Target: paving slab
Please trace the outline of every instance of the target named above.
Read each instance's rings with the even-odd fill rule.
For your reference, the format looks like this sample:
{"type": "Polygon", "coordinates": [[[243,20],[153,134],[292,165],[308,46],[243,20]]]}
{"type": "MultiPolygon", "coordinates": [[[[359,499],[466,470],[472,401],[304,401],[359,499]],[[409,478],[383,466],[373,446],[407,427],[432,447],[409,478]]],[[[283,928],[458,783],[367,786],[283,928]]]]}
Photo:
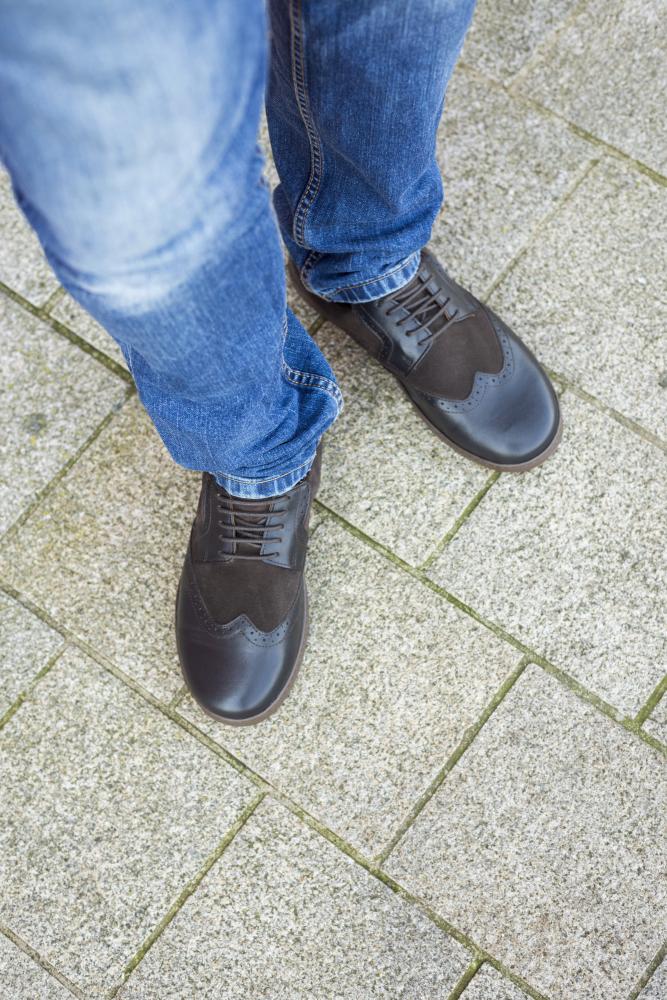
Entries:
{"type": "Polygon", "coordinates": [[[667,544],[664,502],[667,479],[667,455],[591,405],[566,392],[563,398],[564,436],[559,452],[540,468],[522,476],[503,476],[497,481],[429,570],[434,580],[485,617],[498,624],[622,711],[635,716],[664,674],[667,636],[667,571],[662,555],[667,544]]]}
{"type": "Polygon", "coordinates": [[[643,724],[643,728],[653,736],[667,745],[667,695],[663,695],[662,699],[654,709],[650,716],[643,724]]]}
{"type": "Polygon", "coordinates": [[[23,952],[6,937],[0,933],[0,984],[3,996],[8,1000],[71,1000],[73,994],[31,958],[23,952]]]}
{"type": "Polygon", "coordinates": [[[626,1000],[662,943],[667,912],[667,887],[664,877],[667,837],[667,773],[664,756],[587,704],[538,667],[529,666],[390,857],[385,867],[391,874],[550,1000],[626,1000]]]}
{"type": "Polygon", "coordinates": [[[667,995],[667,962],[664,961],[639,996],[638,1000],[664,1000],[667,995]]]}
{"type": "Polygon", "coordinates": [[[0,349],[3,361],[3,401],[0,413],[0,531],[4,531],[34,499],[36,495],[72,456],[109,412],[123,402],[127,389],[125,384],[105,368],[4,295],[0,293],[0,349]]]}
{"type": "Polygon", "coordinates": [[[552,211],[580,174],[594,152],[588,143],[574,135],[562,124],[514,100],[501,88],[481,82],[463,68],[454,73],[448,92],[445,113],[438,132],[437,155],[443,174],[445,194],[444,206],[433,228],[432,247],[451,274],[482,298],[493,279],[525,244],[543,217],[552,211]]]}
{"type": "Polygon", "coordinates": [[[485,964],[477,973],[462,994],[462,1000],[527,1000],[527,995],[510,981],[500,974],[497,970],[485,964]]]}
{"type": "Polygon", "coordinates": [[[547,43],[552,34],[577,7],[581,0],[479,0],[465,43],[462,55],[463,61],[506,83],[534,55],[539,46],[547,43]]]}
{"type": "Polygon", "coordinates": [[[38,240],[16,204],[12,191],[9,176],[0,166],[0,230],[2,237],[0,244],[0,281],[36,305],[43,305],[58,287],[58,282],[45,258],[38,240]]]}
{"type": "Polygon", "coordinates": [[[411,564],[418,564],[425,559],[488,480],[490,472],[457,454],[432,433],[420,419],[394,378],[386,372],[346,335],[327,324],[315,338],[334,369],[345,400],[344,409],[326,437],[319,499],[357,527],[411,564]]]}
{"type": "Polygon", "coordinates": [[[0,663],[0,718],[35,677],[63,647],[64,642],[61,636],[12,598],[0,592],[0,647],[2,651],[0,663]]]}
{"type": "Polygon", "coordinates": [[[200,476],[183,470],[171,461],[137,398],[131,399],[68,473],[37,508],[11,541],[0,552],[0,575],[61,623],[167,702],[182,684],[175,648],[173,624],[175,593],[199,491],[200,476]]]}
{"type": "Polygon", "coordinates": [[[525,336],[543,363],[654,433],[667,438],[667,304],[663,279],[667,271],[667,189],[624,165],[605,159],[590,173],[572,197],[554,217],[492,296],[490,304],[525,336]]]}
{"type": "Polygon", "coordinates": [[[120,977],[122,970],[256,793],[253,785],[78,650],[69,650],[35,688],[0,733],[1,807],[0,920],[91,997],[101,997],[120,977]]]}
{"type": "Polygon", "coordinates": [[[251,997],[255,1000],[329,1000],[333,998],[440,1000],[448,995],[469,961],[468,952],[427,919],[419,909],[410,905],[275,802],[265,799],[138,967],[119,995],[122,1000],[191,1000],[192,996],[224,1000],[251,997]]]}
{"type": "Polygon", "coordinates": [[[128,368],[121,350],[119,346],[100,324],[69,295],[65,293],[50,311],[50,315],[81,337],[88,343],[100,350],[123,367],[128,368]]]}
{"type": "Polygon", "coordinates": [[[667,75],[664,70],[667,54],[667,21],[662,4],[635,0],[591,0],[565,28],[520,82],[519,89],[598,137],[614,145],[629,155],[664,173],[667,162],[667,128],[664,111],[667,100],[667,75]]]}
{"type": "Polygon", "coordinates": [[[259,727],[230,729],[208,718],[190,702],[181,709],[187,717],[364,853],[379,852],[507,677],[517,667],[520,654],[353,537],[329,519],[315,532],[309,557],[310,637],[305,660],[293,691],[278,712],[259,727]]]}

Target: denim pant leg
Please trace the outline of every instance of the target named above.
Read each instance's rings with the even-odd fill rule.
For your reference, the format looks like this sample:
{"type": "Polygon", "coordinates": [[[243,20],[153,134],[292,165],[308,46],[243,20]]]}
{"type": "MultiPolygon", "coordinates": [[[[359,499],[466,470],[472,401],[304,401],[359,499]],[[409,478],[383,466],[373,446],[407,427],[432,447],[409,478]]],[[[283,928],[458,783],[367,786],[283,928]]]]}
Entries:
{"type": "Polygon", "coordinates": [[[150,0],[6,0],[0,6],[0,154],[11,175],[17,197],[63,286],[108,330],[123,348],[142,400],[173,458],[185,467],[210,471],[234,495],[260,497],[280,494],[304,476],[311,464],[319,438],[338,412],[340,395],[328,363],[286,305],[282,251],[256,141],[266,76],[267,28],[263,0],[189,0],[180,4],[150,0]]]}
{"type": "Polygon", "coordinates": [[[421,248],[426,244],[442,200],[442,183],[435,157],[435,139],[447,85],[473,12],[475,0],[353,0],[269,0],[272,26],[272,49],[267,102],[269,130],[280,179],[274,202],[284,240],[305,284],[320,296],[343,303],[375,299],[406,284],[417,270],[421,248]]]}

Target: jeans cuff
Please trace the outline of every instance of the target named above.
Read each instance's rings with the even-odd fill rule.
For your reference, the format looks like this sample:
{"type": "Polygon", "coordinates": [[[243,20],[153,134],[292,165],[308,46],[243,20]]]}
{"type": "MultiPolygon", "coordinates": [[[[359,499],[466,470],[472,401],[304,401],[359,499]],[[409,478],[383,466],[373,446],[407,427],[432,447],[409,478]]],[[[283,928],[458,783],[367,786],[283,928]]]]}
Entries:
{"type": "Polygon", "coordinates": [[[396,291],[407,284],[416,274],[420,264],[421,249],[406,257],[385,274],[370,278],[347,286],[343,286],[323,293],[317,293],[329,301],[349,303],[357,303],[375,300],[396,291]]]}
{"type": "Polygon", "coordinates": [[[253,479],[232,476],[222,472],[213,473],[217,483],[224,489],[233,496],[248,499],[267,499],[282,495],[291,489],[308,474],[315,459],[316,452],[313,453],[307,461],[287,472],[274,477],[253,479]]]}

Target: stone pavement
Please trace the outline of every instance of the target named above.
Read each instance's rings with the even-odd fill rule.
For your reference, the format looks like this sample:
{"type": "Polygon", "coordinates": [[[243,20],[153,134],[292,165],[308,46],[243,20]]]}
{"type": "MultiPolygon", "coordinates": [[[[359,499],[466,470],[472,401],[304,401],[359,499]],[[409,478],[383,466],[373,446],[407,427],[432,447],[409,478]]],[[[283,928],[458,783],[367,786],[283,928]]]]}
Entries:
{"type": "Polygon", "coordinates": [[[0,192],[0,330],[2,345],[0,609],[0,997],[12,1000],[119,997],[123,1000],[373,1000],[632,1000],[667,1000],[667,699],[665,695],[667,435],[667,179],[667,16],[660,0],[482,0],[452,86],[439,143],[448,199],[433,240],[449,268],[511,321],[549,366],[562,397],[566,428],[561,450],[546,466],[519,477],[493,475],[448,451],[412,414],[397,386],[352,343],[300,311],[338,372],[348,406],[328,440],[309,563],[313,631],[300,680],[282,710],[258,728],[231,731],[202,716],[183,690],[172,639],[172,600],[198,488],[197,476],[172,466],[142,410],[115,345],[59,288],[2,181],[0,192]]]}

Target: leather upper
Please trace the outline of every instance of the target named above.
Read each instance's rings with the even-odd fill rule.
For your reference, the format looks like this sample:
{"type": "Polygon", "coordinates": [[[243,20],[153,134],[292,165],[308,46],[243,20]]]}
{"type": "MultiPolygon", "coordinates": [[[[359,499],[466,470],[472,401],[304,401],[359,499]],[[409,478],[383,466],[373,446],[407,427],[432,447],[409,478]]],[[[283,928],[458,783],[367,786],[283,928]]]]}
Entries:
{"type": "Polygon", "coordinates": [[[178,590],[176,612],[177,645],[183,674],[193,696],[207,712],[229,723],[247,723],[265,715],[279,702],[294,674],[304,646],[307,617],[307,599],[303,574],[306,555],[310,507],[319,482],[320,453],[308,476],[287,493],[267,501],[246,501],[230,497],[208,473],[203,475],[201,494],[178,590]]]}

